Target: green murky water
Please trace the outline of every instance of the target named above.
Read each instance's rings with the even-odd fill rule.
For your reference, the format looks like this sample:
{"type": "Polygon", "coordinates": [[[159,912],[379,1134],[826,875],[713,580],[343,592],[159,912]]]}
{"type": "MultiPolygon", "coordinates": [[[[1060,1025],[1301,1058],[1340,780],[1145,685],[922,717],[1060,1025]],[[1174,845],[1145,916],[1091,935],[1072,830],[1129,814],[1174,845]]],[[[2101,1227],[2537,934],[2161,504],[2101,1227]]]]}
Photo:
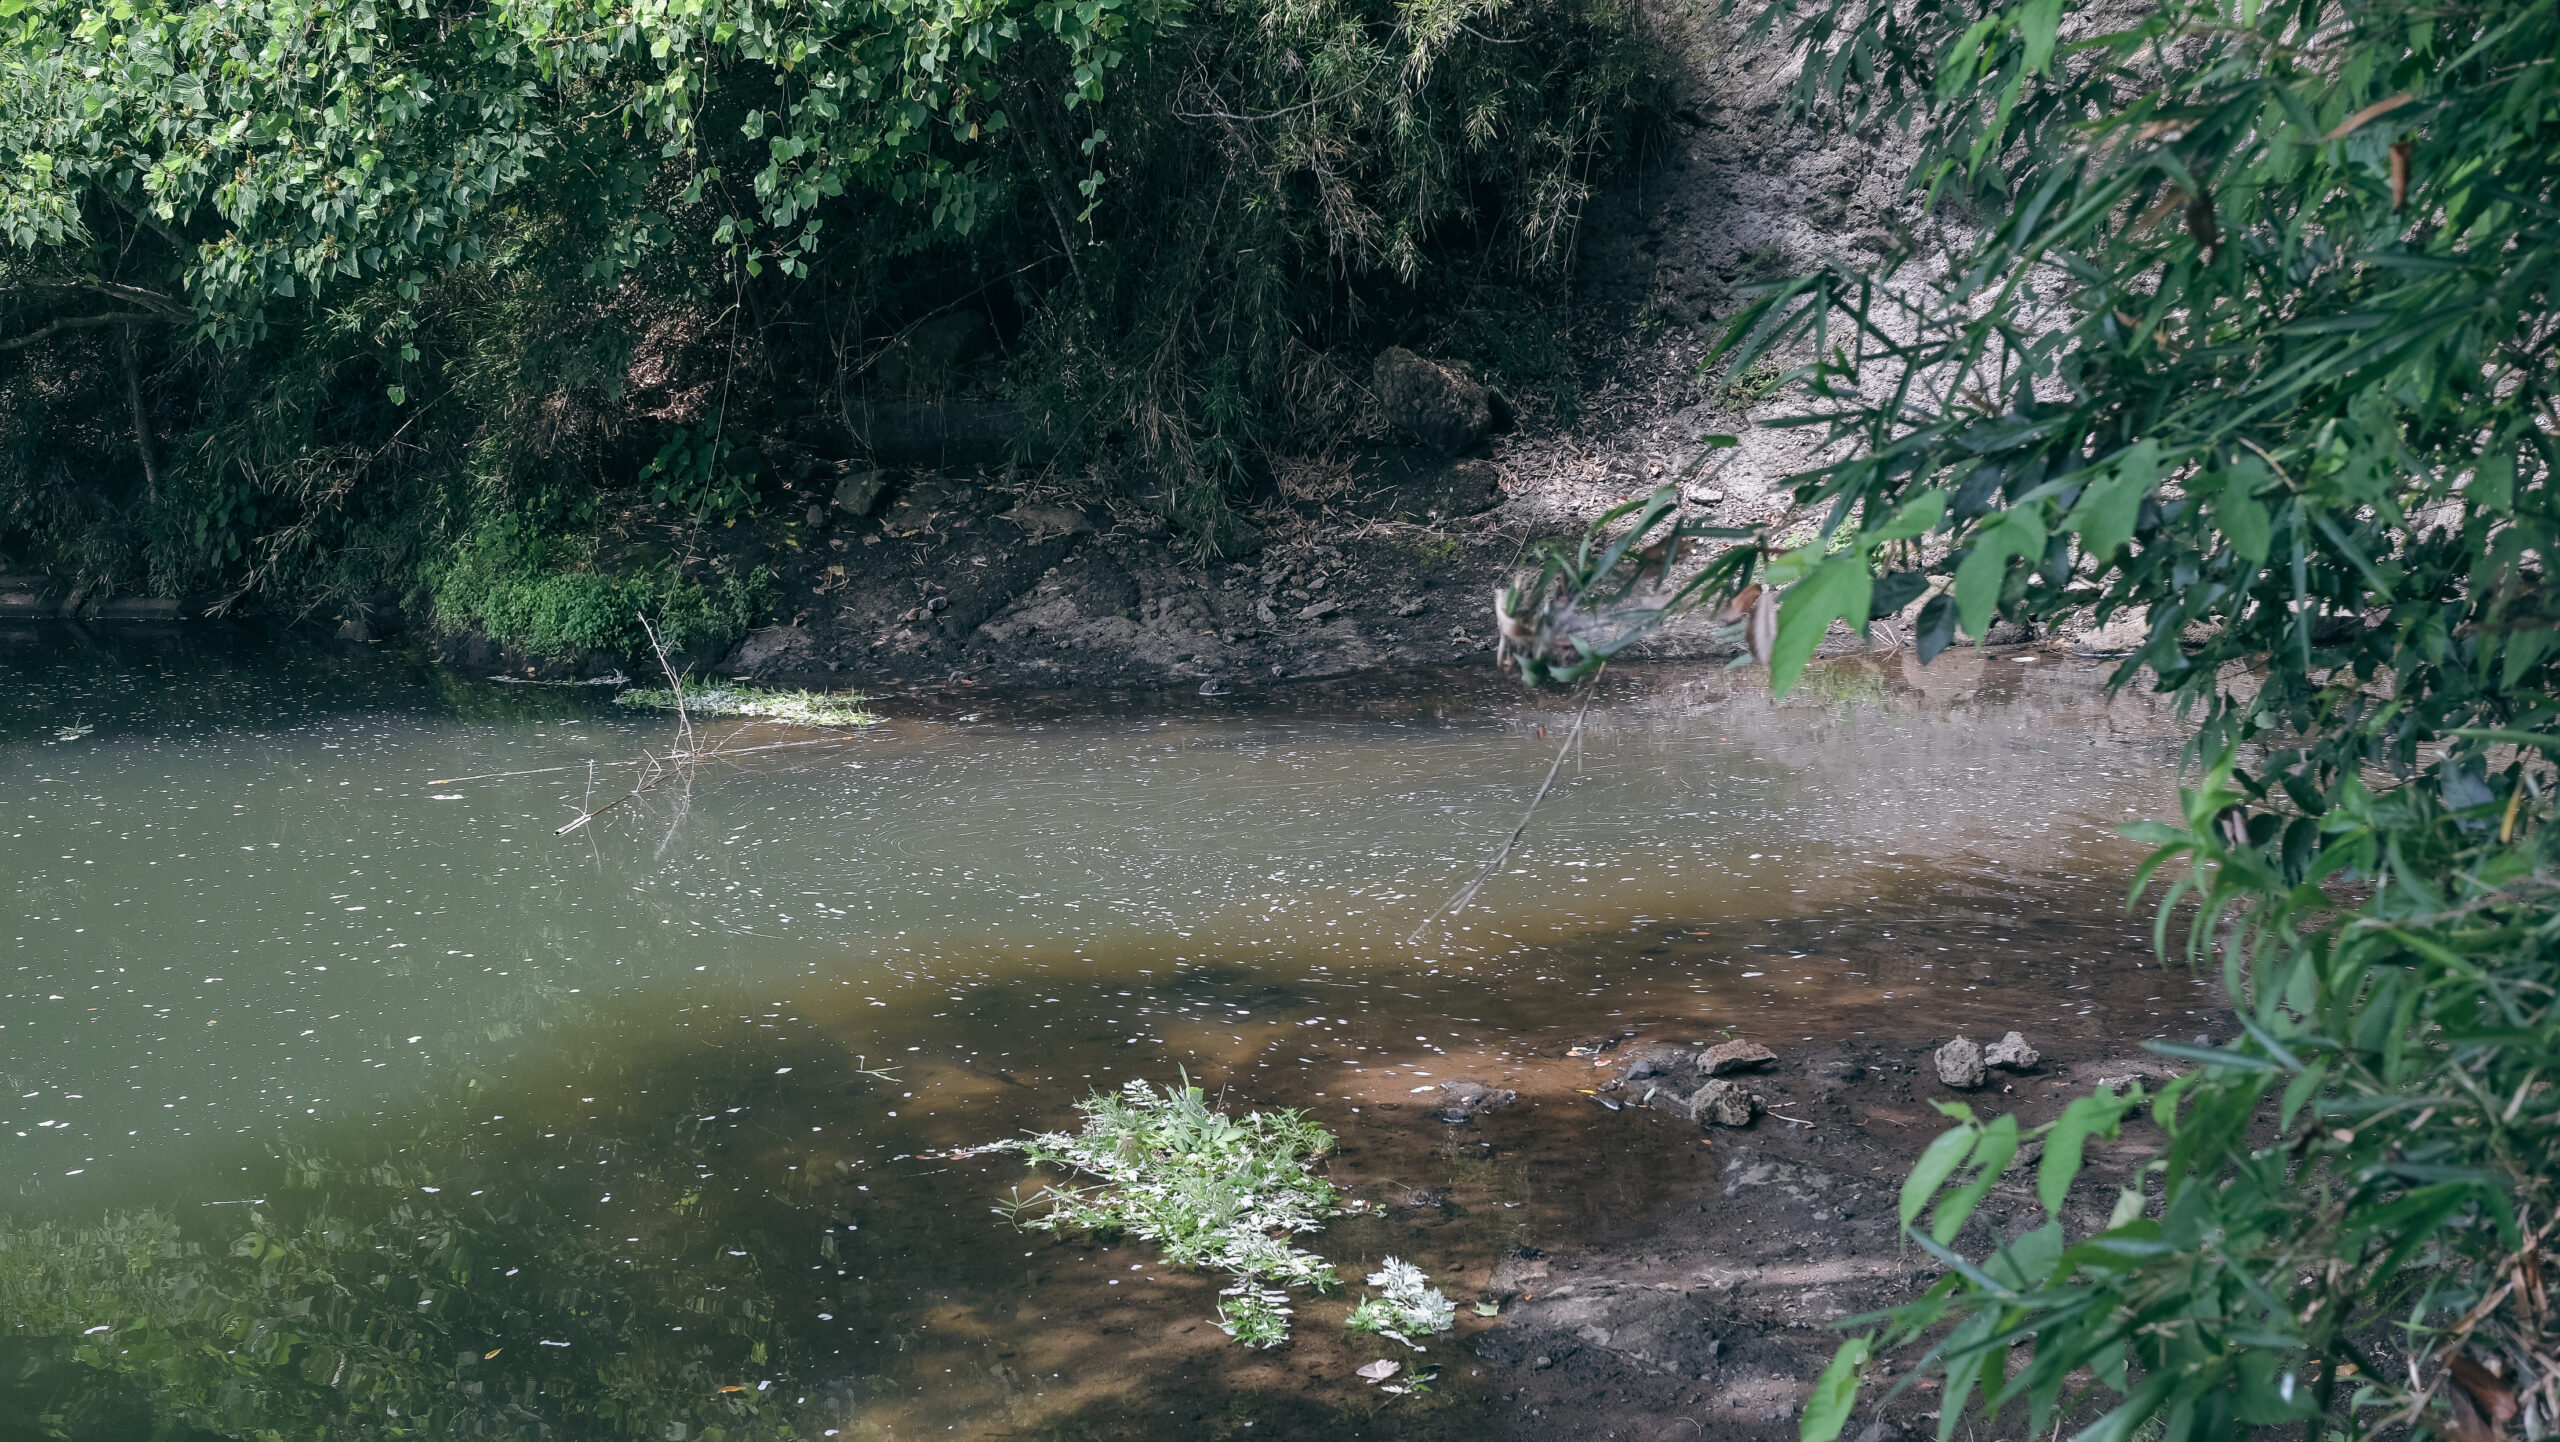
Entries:
{"type": "MultiPolygon", "coordinates": [[[[52,630],[0,638],[0,1082],[0,1238],[0,1435],[127,1436],[141,1426],[306,1436],[728,1436],[1295,1435],[1314,1369],[1358,1364],[1321,1302],[1284,1353],[1241,1355],[1209,1326],[1217,1281],[1162,1270],[1146,1248],[1020,1236],[993,1214],[1020,1164],[926,1154],[1069,1121],[1086,1089],[1186,1073],[1240,1106],[1301,1105],[1345,1138],[1335,1176],[1356,1194],[1457,1187],[1456,1207],[1345,1220],[1317,1242],[1348,1274],[1390,1252],[1456,1280],[1529,1225],[1596,1225],[1686,1184],[1673,1160],[1599,1154],[1525,1119],[1460,1140],[1404,1100],[1456,1075],[1522,1084],[1573,1041],[1669,1021],[1785,1042],[1870,1027],[2154,1035],[2209,1007],[2187,977],[2127,969],[2145,930],[2117,905],[2136,852],[2109,828],[2172,800],[2175,724],[2138,700],[2104,701],[2091,663],[1842,663],[1784,707],[1724,671],[1639,673],[1605,693],[1513,863],[1466,911],[1407,939],[1517,824],[1571,718],[1489,675],[1426,674],[1244,696],[892,697],[886,724],[837,740],[767,724],[736,734],[737,757],[559,835],[673,730],[588,691],[488,684],[374,648],[312,648],[215,635],[105,637],[52,630]]],[[[1456,1379],[1401,1411],[1323,1412],[1326,1435],[1467,1435],[1482,1398],[1456,1379]]]]}

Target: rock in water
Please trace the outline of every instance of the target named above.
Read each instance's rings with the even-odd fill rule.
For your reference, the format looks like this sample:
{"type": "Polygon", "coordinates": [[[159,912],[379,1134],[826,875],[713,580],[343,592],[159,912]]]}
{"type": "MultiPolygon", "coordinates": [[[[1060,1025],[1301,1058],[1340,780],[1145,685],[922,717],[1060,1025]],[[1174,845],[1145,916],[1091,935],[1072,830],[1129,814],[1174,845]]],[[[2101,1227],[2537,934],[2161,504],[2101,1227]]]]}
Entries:
{"type": "Polygon", "coordinates": [[[1549,1263],[1542,1257],[1526,1257],[1515,1253],[1500,1260],[1494,1268],[1488,1290],[1497,1298],[1508,1301],[1524,1293],[1544,1290],[1549,1274],[1549,1263]]]}
{"type": "Polygon", "coordinates": [[[1381,352],[1373,367],[1373,388],[1392,426],[1426,445],[1451,456],[1462,452],[1482,441],[1491,432],[1492,416],[1487,394],[1481,385],[1457,371],[1397,346],[1381,352]]]}
{"type": "Polygon", "coordinates": [[[1736,1040],[1722,1043],[1705,1051],[1699,1061],[1709,1076],[1719,1076],[1772,1063],[1777,1060],[1776,1054],[1765,1046],[1750,1041],[1736,1040]]]}
{"type": "Polygon", "coordinates": [[[1983,1052],[1984,1065],[2022,1071],[2034,1069],[2040,1060],[2040,1053],[2028,1044],[2020,1032],[2011,1029],[1998,1041],[1985,1048],[1983,1052]]]}
{"type": "Polygon", "coordinates": [[[1699,1123],[1733,1127],[1746,1127],[1751,1123],[1760,1106],[1759,1098],[1734,1081],[1720,1078],[1707,1081],[1689,1099],[1688,1108],[1699,1123]]]}
{"type": "Polygon", "coordinates": [[[1956,1089],[1969,1090],[1981,1087],[1986,1077],[1983,1050],[1978,1044],[1960,1036],[1936,1050],[1935,1057],[1936,1070],[1942,1083],[1956,1089]]]}
{"type": "Polygon", "coordinates": [[[1497,1089],[1468,1079],[1441,1083],[1440,1089],[1451,1109],[1470,1114],[1494,1110],[1508,1105],[1517,1100],[1517,1092],[1509,1089],[1497,1089]]]}

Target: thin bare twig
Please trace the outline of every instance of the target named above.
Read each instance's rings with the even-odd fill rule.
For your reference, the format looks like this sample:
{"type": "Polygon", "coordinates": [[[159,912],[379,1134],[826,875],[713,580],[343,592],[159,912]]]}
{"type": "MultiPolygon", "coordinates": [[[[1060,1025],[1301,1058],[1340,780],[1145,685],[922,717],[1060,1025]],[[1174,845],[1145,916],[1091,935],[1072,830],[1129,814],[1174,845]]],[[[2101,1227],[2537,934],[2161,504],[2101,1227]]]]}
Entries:
{"type": "Polygon", "coordinates": [[[1600,672],[1595,672],[1571,728],[1551,763],[1550,769],[1519,824],[1474,878],[1463,887],[1448,901],[1428,915],[1407,939],[1407,946],[1418,945],[1425,931],[1444,914],[1455,916],[1470,904],[1485,882],[1498,872],[1520,840],[1557,776],[1567,754],[1574,750],[1596,690],[1600,672]]]}

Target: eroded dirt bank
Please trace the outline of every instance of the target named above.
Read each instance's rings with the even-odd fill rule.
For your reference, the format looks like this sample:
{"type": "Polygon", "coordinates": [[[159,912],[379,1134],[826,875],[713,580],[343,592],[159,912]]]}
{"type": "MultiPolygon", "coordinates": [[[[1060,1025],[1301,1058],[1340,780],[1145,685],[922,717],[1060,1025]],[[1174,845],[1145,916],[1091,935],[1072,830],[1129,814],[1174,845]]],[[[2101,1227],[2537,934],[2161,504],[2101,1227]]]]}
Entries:
{"type": "MultiPolygon", "coordinates": [[[[776,514],[718,537],[725,567],[771,566],[777,580],[771,622],[727,657],[698,658],[719,674],[838,687],[918,683],[1212,685],[1471,661],[1492,653],[1491,594],[1537,541],[1573,534],[1605,510],[1676,480],[1693,514],[1738,526],[1785,518],[1784,476],[1820,461],[1819,431],[1761,424],[1801,404],[1773,386],[1775,367],[1741,376],[1701,365],[1749,285],[1829,261],[1873,268],[1904,255],[1901,286],[1924,282],[1944,245],[1901,190],[1908,156],[1882,127],[1856,134],[1785,122],[1788,58],[1744,43],[1736,19],[1656,9],[1646,19],[1673,72],[1668,120],[1647,135],[1626,174],[1594,202],[1579,232],[1575,285],[1552,318],[1563,359],[1540,382],[1555,393],[1513,406],[1498,389],[1523,379],[1490,375],[1492,407],[1472,425],[1403,394],[1392,352],[1335,359],[1366,381],[1356,420],[1326,454],[1269,458],[1267,483],[1242,502],[1224,559],[1202,560],[1134,487],[1110,488],[981,446],[979,457],[923,465],[911,446],[885,452],[826,416],[813,417],[766,438],[771,469],[787,477],[776,514]],[[1708,459],[1702,437],[1736,435],[1739,446],[1708,459]]],[[[464,666],[551,675],[608,669],[623,657],[543,662],[461,637],[444,646],[464,666]]],[[[1637,654],[1660,659],[1725,653],[1703,624],[1672,625],[1637,654]]],[[[1462,347],[1427,328],[1407,343],[1428,362],[1462,347]]]]}

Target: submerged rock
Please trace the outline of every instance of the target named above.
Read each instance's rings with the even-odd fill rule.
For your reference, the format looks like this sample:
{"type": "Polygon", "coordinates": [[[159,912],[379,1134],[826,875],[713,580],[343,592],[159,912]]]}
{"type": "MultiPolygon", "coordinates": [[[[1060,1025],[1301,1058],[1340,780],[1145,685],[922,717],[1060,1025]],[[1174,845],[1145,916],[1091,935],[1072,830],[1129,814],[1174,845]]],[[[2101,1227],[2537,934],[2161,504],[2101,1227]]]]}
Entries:
{"type": "Polygon", "coordinates": [[[1541,1255],[1531,1256],[1515,1253],[1501,1259],[1494,1268],[1487,1291],[1498,1300],[1508,1301],[1526,1292],[1543,1290],[1549,1275],[1549,1262],[1541,1255]]]}
{"type": "Polygon", "coordinates": [[[2034,1069],[2040,1061],[2040,1053],[2027,1043],[2020,1031],[2012,1030],[1983,1050],[1984,1065],[2022,1071],[2034,1069]]]}
{"type": "Polygon", "coordinates": [[[1778,1059],[1776,1053],[1760,1044],[1744,1040],[1735,1040],[1720,1044],[1705,1051],[1699,1060],[1701,1065],[1711,1077],[1766,1065],[1778,1059]]]}
{"type": "Polygon", "coordinates": [[[1936,1050],[1934,1059],[1939,1079],[1947,1086],[1963,1090],[1975,1089],[1982,1085],[1986,1076],[1983,1050],[1978,1044],[1960,1036],[1936,1050]]]}
{"type": "Polygon", "coordinates": [[[1687,1106],[1694,1119],[1700,1123],[1739,1128],[1749,1126],[1762,1106],[1760,1098],[1732,1080],[1717,1077],[1706,1082],[1688,1099],[1687,1106]]]}
{"type": "Polygon", "coordinates": [[[1373,388],[1392,427],[1429,447],[1454,456],[1481,442],[1492,430],[1492,410],[1484,387],[1454,369],[1419,356],[1400,347],[1389,347],[1378,356],[1373,369],[1373,388]]]}
{"type": "Polygon", "coordinates": [[[1494,1088],[1471,1080],[1443,1082],[1440,1087],[1447,1110],[1466,1116],[1502,1108],[1516,1101],[1518,1094],[1515,1090],[1494,1088]]]}

